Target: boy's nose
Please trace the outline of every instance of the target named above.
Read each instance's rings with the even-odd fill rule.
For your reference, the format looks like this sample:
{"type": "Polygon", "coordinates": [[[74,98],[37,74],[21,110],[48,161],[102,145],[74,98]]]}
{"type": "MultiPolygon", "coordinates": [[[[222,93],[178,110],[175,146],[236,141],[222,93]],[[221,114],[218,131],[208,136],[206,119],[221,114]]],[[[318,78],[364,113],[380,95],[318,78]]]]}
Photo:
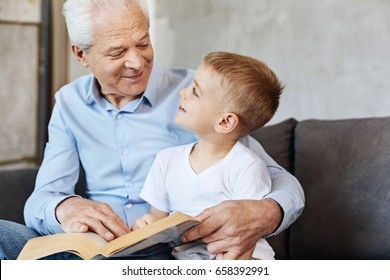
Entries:
{"type": "Polygon", "coordinates": [[[183,99],[185,99],[186,95],[186,88],[184,88],[180,90],[180,94],[183,99]]]}

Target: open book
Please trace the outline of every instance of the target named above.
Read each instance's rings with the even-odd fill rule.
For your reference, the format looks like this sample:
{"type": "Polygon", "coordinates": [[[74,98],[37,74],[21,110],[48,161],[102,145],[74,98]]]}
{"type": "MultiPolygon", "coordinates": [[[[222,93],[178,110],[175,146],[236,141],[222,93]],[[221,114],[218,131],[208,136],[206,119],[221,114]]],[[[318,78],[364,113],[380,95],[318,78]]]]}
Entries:
{"type": "Polygon", "coordinates": [[[140,256],[149,254],[164,247],[174,247],[182,244],[180,238],[182,234],[200,222],[198,219],[179,212],[176,212],[168,216],[144,227],[128,233],[109,242],[106,241],[95,233],[90,232],[86,233],[65,233],[45,236],[34,238],[28,241],[19,255],[17,260],[39,259],[57,253],[67,251],[75,254],[84,259],[94,259],[119,258],[134,255],[140,256]]]}

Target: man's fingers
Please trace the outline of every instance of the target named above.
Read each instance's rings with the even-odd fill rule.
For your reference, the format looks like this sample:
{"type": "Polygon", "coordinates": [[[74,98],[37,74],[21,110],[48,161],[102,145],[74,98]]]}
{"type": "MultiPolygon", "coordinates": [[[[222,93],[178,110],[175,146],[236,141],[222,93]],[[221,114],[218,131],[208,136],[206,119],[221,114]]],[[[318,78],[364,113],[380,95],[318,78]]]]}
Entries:
{"type": "Polygon", "coordinates": [[[102,225],[116,237],[122,236],[130,231],[126,224],[125,223],[112,209],[108,204],[98,204],[94,217],[100,221],[102,225]]]}
{"type": "Polygon", "coordinates": [[[90,218],[85,220],[84,222],[76,221],[72,222],[68,225],[63,227],[66,232],[84,232],[91,231],[96,233],[107,241],[110,241],[116,237],[97,219],[90,217],[90,218]]]}
{"type": "Polygon", "coordinates": [[[115,235],[98,219],[90,219],[88,222],[88,226],[90,229],[92,231],[96,233],[107,241],[110,241],[114,239],[115,237],[115,235]]]}
{"type": "Polygon", "coordinates": [[[112,209],[108,204],[93,201],[77,197],[72,197],[65,200],[58,205],[56,209],[56,216],[66,233],[67,232],[82,232],[91,231],[95,232],[103,238],[108,241],[125,234],[130,231],[125,223],[112,209]]]}
{"type": "Polygon", "coordinates": [[[216,255],[216,259],[219,260],[234,260],[238,259],[240,255],[239,254],[235,252],[229,252],[231,251],[223,253],[219,253],[216,255]]]}
{"type": "Polygon", "coordinates": [[[113,216],[99,217],[101,219],[99,219],[104,227],[106,228],[116,237],[122,236],[130,231],[126,224],[117,216],[115,214],[114,218],[113,216]]]}
{"type": "Polygon", "coordinates": [[[200,213],[197,217],[202,221],[204,221],[210,218],[214,213],[214,209],[212,206],[211,208],[207,208],[200,213]]]}
{"type": "Polygon", "coordinates": [[[181,236],[182,241],[187,242],[199,239],[201,239],[206,236],[209,236],[221,226],[215,224],[219,220],[215,220],[213,214],[213,209],[211,208],[207,208],[209,209],[205,209],[202,213],[197,216],[202,222],[181,236]]]}
{"type": "Polygon", "coordinates": [[[241,254],[242,249],[237,242],[239,240],[236,238],[227,238],[219,240],[207,244],[207,249],[210,253],[218,255],[219,254],[225,254],[229,253],[228,255],[223,258],[228,259],[237,259],[241,254]]]}
{"type": "Polygon", "coordinates": [[[68,226],[64,225],[63,227],[65,232],[73,232],[80,233],[87,232],[89,230],[88,226],[82,223],[78,222],[73,222],[68,226]]]}

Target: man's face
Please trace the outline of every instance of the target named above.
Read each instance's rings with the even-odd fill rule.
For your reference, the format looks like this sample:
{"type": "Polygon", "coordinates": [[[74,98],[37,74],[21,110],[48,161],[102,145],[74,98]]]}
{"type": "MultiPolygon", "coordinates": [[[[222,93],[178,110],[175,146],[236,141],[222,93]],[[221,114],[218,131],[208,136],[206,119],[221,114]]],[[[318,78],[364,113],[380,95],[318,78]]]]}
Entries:
{"type": "Polygon", "coordinates": [[[135,6],[131,12],[114,10],[108,11],[102,11],[96,14],[93,20],[94,24],[93,30],[94,40],[93,46],[88,50],[82,52],[80,60],[84,67],[89,67],[101,86],[101,92],[109,101],[115,105],[123,105],[123,101],[127,102],[135,99],[145,91],[152,68],[154,55],[153,49],[150,41],[148,23],[146,18],[139,7],[135,6]]]}

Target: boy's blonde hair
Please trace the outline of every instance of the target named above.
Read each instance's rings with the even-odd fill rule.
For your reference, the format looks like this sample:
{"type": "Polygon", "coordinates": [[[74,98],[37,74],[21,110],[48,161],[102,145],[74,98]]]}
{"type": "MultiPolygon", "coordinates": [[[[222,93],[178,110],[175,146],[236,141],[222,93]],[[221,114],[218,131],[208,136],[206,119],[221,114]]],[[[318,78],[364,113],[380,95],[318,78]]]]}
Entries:
{"type": "Polygon", "coordinates": [[[233,53],[225,52],[212,52],[205,57],[203,61],[203,66],[208,67],[220,77],[221,85],[221,90],[217,93],[222,95],[220,107],[222,112],[227,113],[229,112],[234,113],[239,117],[243,134],[248,133],[256,129],[265,125],[274,115],[279,105],[279,98],[283,90],[283,87],[274,72],[264,63],[254,58],[233,53]]]}

